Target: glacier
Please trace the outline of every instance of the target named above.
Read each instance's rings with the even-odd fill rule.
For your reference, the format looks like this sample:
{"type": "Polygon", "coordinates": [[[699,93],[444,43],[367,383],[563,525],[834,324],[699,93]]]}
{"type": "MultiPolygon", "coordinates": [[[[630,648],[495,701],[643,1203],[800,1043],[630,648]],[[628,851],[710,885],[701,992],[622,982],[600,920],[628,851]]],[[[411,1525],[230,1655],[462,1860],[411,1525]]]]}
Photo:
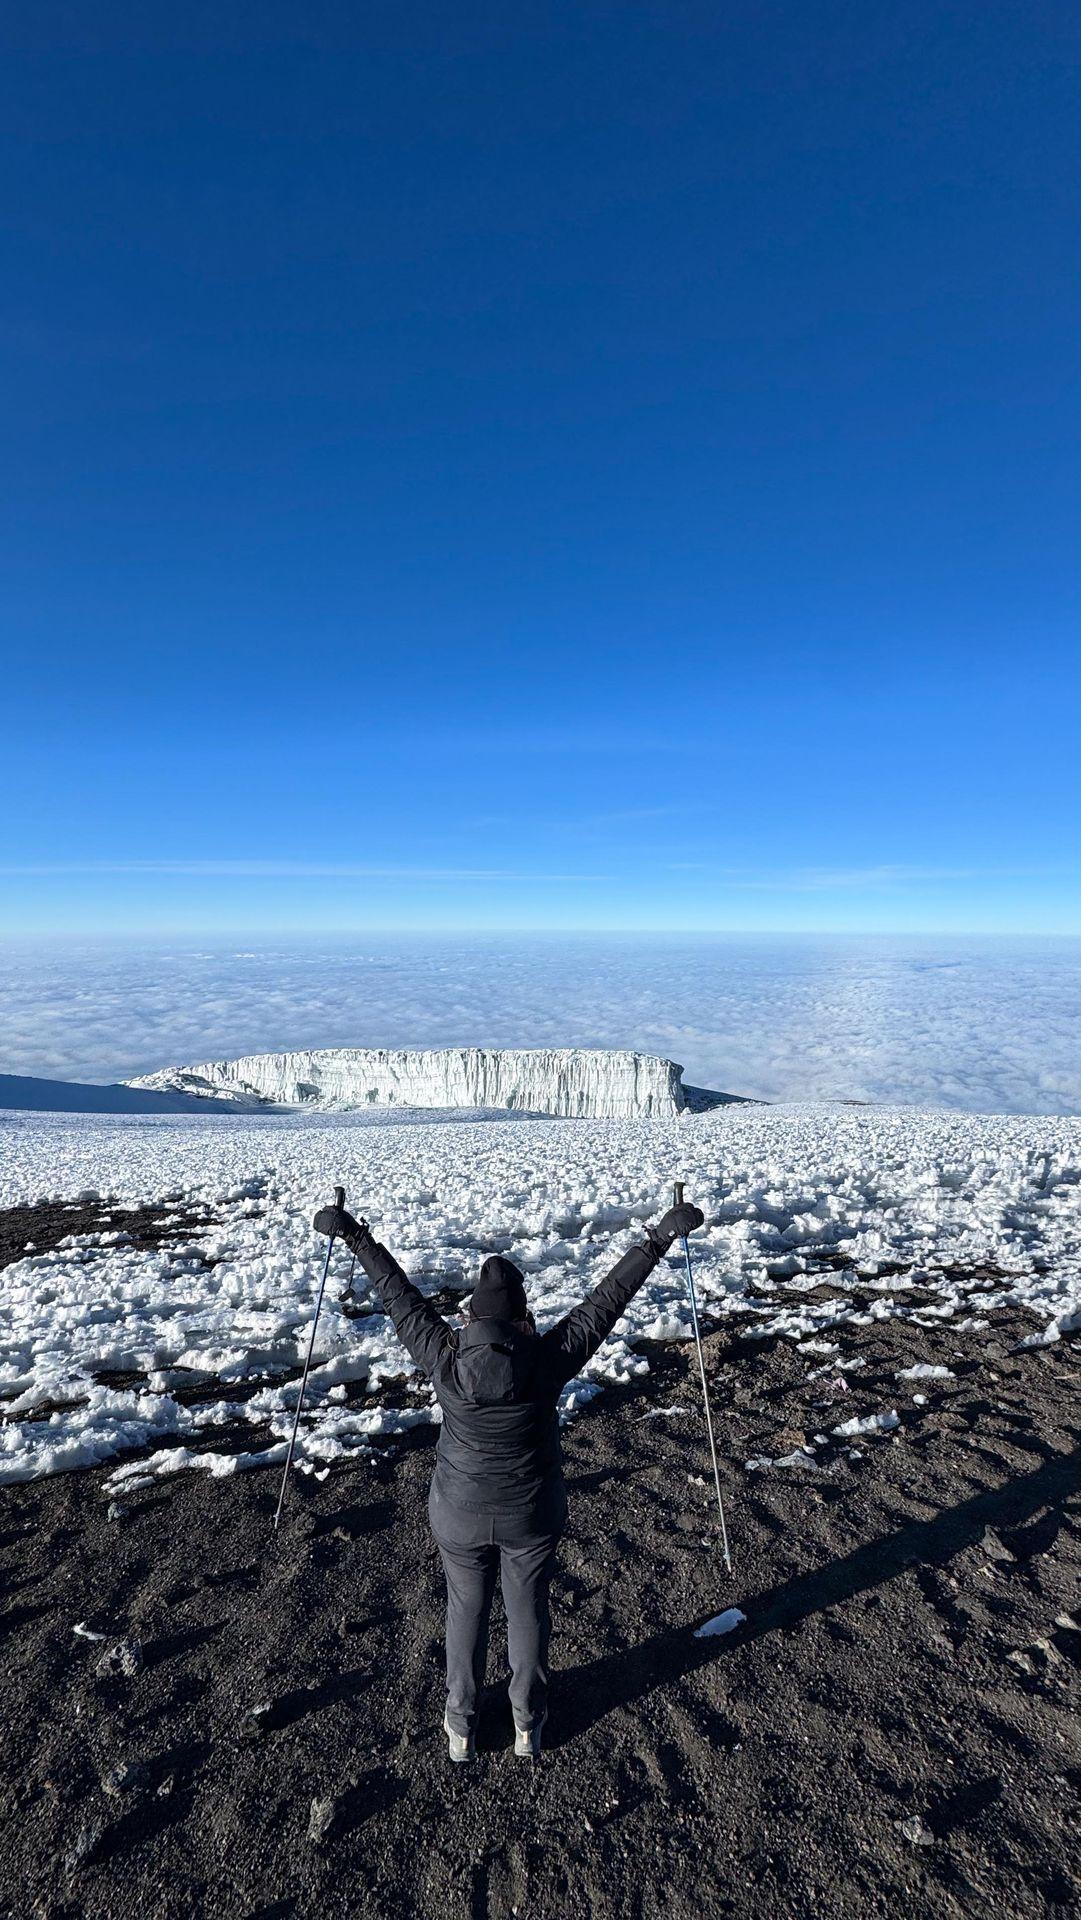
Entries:
{"type": "Polygon", "coordinates": [[[169,1067],[126,1081],[127,1086],[150,1092],[195,1095],[243,1106],[302,1106],[341,1111],[387,1107],[435,1109],[502,1109],[564,1118],[615,1119],[673,1116],[687,1106],[681,1066],[667,1059],[628,1050],[574,1049],[489,1049],[468,1047],[426,1050],[338,1048],[260,1054],[188,1066],[169,1067]]]}

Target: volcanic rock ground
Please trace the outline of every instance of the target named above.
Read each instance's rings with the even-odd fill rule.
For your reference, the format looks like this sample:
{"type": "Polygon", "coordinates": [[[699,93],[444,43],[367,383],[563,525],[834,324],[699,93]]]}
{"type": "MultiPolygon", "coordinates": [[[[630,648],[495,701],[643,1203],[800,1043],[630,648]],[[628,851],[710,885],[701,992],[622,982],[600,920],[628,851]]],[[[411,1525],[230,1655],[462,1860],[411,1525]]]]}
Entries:
{"type": "MultiPolygon", "coordinates": [[[[421,1430],[319,1481],[295,1478],[280,1534],[271,1531],[278,1476],[262,1471],[218,1481],[190,1472],[130,1496],[110,1518],[105,1469],[0,1489],[1,1664],[0,1911],[12,1920],[289,1919],[293,1916],[583,1916],[826,1920],[1061,1915],[1076,1911],[1080,1862],[1078,1342],[1017,1350],[1041,1323],[1021,1309],[997,1308],[968,1331],[898,1319],[830,1330],[842,1349],[814,1381],[789,1341],[753,1342],[719,1329],[706,1342],[729,1497],[736,1573],[727,1578],[718,1552],[693,1350],[654,1349],[649,1377],[633,1388],[609,1388],[566,1429],[572,1519],[554,1592],[554,1680],[547,1750],[538,1767],[514,1760],[497,1624],[476,1766],[451,1768],[441,1730],[441,1576],[424,1511],[435,1433],[421,1430]],[[897,1406],[897,1430],[817,1447],[818,1467],[744,1468],[748,1458],[784,1456],[851,1417],[897,1406]],[[725,1638],[695,1639],[695,1626],[733,1604],[747,1623],[725,1638]],[[899,1382],[896,1372],[919,1361],[951,1367],[954,1378],[899,1382]],[[863,1359],[841,1392],[837,1362],[863,1359]]],[[[44,1238],[29,1209],[6,1238],[44,1238]]]]}

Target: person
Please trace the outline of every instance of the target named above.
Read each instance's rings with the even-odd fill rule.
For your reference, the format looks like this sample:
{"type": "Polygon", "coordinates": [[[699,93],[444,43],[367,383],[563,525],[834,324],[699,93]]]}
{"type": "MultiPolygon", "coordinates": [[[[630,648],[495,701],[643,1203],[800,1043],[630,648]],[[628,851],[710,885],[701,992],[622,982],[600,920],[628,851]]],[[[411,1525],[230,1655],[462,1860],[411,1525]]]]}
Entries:
{"type": "Polygon", "coordinates": [[[408,1278],[396,1260],[372,1235],[366,1222],[334,1207],[315,1215],[315,1231],[341,1239],[356,1256],[414,1362],[431,1377],[442,1418],[429,1501],[429,1518],[447,1581],[445,1729],[452,1761],[474,1759],[478,1696],[484,1680],[490,1612],[498,1573],[505,1605],[516,1756],[538,1759],[547,1711],[550,1583],[567,1511],[556,1404],[563,1389],[600,1347],[631,1300],[676,1239],[703,1225],[704,1213],[689,1203],[670,1209],[577,1306],[541,1335],[536,1332],[519,1266],[501,1254],[485,1259],[470,1299],[465,1327],[454,1329],[408,1278]]]}

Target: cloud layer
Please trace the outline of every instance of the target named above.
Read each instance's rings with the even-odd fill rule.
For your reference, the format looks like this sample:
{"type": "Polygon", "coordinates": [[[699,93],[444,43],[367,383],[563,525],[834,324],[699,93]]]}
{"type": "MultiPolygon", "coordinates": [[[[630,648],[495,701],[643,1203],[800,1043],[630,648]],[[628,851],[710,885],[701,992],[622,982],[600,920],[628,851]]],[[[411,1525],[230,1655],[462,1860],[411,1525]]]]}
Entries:
{"type": "Polygon", "coordinates": [[[286,939],[249,945],[95,943],[0,947],[0,1071],[109,1081],[165,1065],[274,1049],[342,1045],[634,1046],[681,1061],[687,1082],[768,1099],[853,1099],[1030,1113],[1081,1113],[1081,939],[1025,941],[740,937],[666,938],[594,937],[429,938],[371,936],[333,942],[286,939]]]}

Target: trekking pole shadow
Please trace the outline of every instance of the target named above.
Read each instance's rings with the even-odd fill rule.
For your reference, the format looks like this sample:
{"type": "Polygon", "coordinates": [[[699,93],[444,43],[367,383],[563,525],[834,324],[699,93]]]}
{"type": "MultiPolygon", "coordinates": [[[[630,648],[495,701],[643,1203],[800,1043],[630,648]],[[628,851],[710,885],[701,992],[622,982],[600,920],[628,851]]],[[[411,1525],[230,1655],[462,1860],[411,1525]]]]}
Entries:
{"type": "Polygon", "coordinates": [[[672,1625],[627,1651],[616,1651],[554,1674],[557,1710],[551,1718],[550,1748],[566,1745],[616,1708],[630,1705],[656,1690],[723,1659],[738,1648],[793,1626],[858,1594],[886,1585],[914,1565],[941,1567],[965,1549],[980,1544],[986,1529],[1016,1528],[1045,1506],[1062,1506],[1081,1490],[1081,1446],[1044,1461],[1037,1470],[975,1495],[925,1521],[913,1521],[861,1545],[843,1557],[740,1601],[747,1622],[728,1638],[695,1639],[696,1619],[672,1625]]]}

